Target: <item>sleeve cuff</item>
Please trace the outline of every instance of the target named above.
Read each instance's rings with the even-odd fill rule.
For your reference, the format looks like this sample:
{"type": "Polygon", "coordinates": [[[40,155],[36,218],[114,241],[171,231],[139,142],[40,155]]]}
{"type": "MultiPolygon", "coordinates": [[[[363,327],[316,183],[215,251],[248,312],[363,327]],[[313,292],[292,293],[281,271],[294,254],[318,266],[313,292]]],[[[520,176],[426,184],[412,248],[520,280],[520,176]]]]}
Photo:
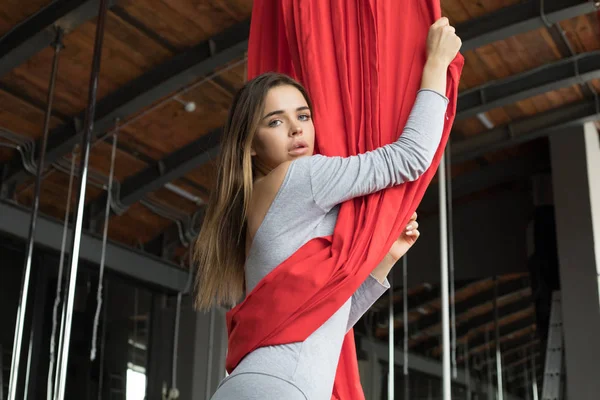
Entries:
{"type": "Polygon", "coordinates": [[[435,90],[424,88],[426,89],[421,89],[416,93],[418,94],[422,92],[430,92],[435,94],[441,97],[446,103],[447,106],[449,103],[449,99],[443,94],[435,90]]]}
{"type": "Polygon", "coordinates": [[[371,281],[370,283],[373,285],[379,286],[384,289],[384,291],[390,288],[390,285],[388,280],[387,277],[385,278],[383,282],[381,282],[371,274],[370,274],[368,278],[367,279],[371,281]]]}

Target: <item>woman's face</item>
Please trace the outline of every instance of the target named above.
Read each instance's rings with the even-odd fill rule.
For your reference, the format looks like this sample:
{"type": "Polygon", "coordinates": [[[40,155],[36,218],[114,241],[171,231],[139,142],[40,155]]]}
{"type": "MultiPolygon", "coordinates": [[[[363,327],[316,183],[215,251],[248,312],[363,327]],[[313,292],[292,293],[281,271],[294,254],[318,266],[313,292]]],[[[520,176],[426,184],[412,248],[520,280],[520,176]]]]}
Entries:
{"type": "Polygon", "coordinates": [[[265,105],[252,146],[252,155],[256,166],[263,175],[274,169],[283,162],[306,156],[312,156],[314,149],[314,139],[315,135],[311,112],[305,99],[301,92],[293,86],[283,85],[270,89],[265,99],[265,105]]]}

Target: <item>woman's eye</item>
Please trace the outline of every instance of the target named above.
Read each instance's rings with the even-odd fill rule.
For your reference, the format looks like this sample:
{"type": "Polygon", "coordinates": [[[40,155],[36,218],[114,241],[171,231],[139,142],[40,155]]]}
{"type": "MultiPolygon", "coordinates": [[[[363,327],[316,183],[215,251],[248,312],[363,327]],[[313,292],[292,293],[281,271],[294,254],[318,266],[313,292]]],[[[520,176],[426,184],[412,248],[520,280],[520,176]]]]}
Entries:
{"type": "Polygon", "coordinates": [[[299,119],[302,121],[306,121],[310,120],[310,115],[308,114],[303,114],[299,116],[299,119]]]}
{"type": "Polygon", "coordinates": [[[281,123],[281,121],[279,120],[274,120],[270,122],[268,126],[271,127],[276,127],[280,125],[281,123]]]}

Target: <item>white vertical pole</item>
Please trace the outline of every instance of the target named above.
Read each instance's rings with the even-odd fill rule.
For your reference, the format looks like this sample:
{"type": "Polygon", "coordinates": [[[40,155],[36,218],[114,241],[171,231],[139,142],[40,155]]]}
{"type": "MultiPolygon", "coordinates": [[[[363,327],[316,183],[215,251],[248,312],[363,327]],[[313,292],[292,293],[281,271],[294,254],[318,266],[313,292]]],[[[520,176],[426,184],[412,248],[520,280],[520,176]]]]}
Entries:
{"type": "Polygon", "coordinates": [[[448,238],[447,215],[447,195],[445,159],[445,154],[440,163],[438,172],[439,194],[440,244],[440,255],[441,281],[440,279],[442,305],[441,309],[442,317],[442,339],[443,355],[442,359],[443,381],[442,400],[451,400],[451,380],[450,357],[450,328],[449,305],[449,297],[448,258],[448,238]]]}
{"type": "Polygon", "coordinates": [[[408,352],[408,342],[409,338],[408,321],[408,287],[407,276],[408,262],[407,255],[404,255],[402,260],[403,272],[403,291],[404,295],[403,306],[403,326],[404,332],[403,349],[404,363],[403,361],[404,383],[404,399],[409,399],[410,389],[409,385],[408,352]]]}
{"type": "Polygon", "coordinates": [[[388,359],[388,399],[394,399],[395,393],[394,380],[395,382],[395,373],[394,369],[395,365],[394,360],[394,295],[394,288],[393,269],[388,278],[390,288],[388,291],[389,304],[388,311],[388,348],[389,352],[388,359]]]}
{"type": "MultiPolygon", "coordinates": [[[[23,351],[23,340],[28,299],[31,276],[33,252],[35,241],[35,235],[41,195],[41,187],[45,165],[45,157],[50,128],[56,80],[58,71],[60,51],[63,47],[62,39],[63,35],[62,29],[58,29],[54,45],[55,49],[48,91],[47,102],[43,130],[41,147],[39,151],[39,160],[35,177],[33,201],[28,233],[28,239],[26,249],[26,254],[20,293],[20,297],[17,311],[10,372],[9,379],[8,400],[16,400],[19,396],[18,391],[21,356],[23,351]]],[[[24,395],[27,399],[27,389],[29,385],[29,379],[31,355],[30,343],[27,360],[24,395]]]]}
{"type": "Polygon", "coordinates": [[[88,168],[93,132],[93,126],[96,108],[96,101],[101,59],[101,55],[108,4],[108,0],[99,0],[99,12],[96,27],[96,33],[88,98],[88,106],[85,113],[84,130],[82,137],[80,167],[80,176],[79,189],[77,193],[77,207],[75,211],[75,219],[70,256],[70,267],[66,298],[64,305],[64,322],[61,327],[60,334],[59,351],[57,362],[57,375],[58,384],[55,388],[55,397],[59,400],[64,400],[65,396],[72,323],[77,278],[79,262],[79,256],[87,182],[88,168]]]}

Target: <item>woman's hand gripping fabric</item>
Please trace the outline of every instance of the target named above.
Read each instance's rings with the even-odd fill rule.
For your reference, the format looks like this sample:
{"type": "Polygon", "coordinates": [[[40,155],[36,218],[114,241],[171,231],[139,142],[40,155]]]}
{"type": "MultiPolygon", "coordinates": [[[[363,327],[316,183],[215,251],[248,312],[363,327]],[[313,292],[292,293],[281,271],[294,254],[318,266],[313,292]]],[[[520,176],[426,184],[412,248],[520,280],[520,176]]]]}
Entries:
{"type": "Polygon", "coordinates": [[[392,260],[397,261],[408,252],[409,249],[415,244],[419,237],[420,233],[418,229],[419,225],[417,221],[417,213],[415,212],[411,217],[405,229],[397,240],[393,244],[388,253],[392,260]]]}

